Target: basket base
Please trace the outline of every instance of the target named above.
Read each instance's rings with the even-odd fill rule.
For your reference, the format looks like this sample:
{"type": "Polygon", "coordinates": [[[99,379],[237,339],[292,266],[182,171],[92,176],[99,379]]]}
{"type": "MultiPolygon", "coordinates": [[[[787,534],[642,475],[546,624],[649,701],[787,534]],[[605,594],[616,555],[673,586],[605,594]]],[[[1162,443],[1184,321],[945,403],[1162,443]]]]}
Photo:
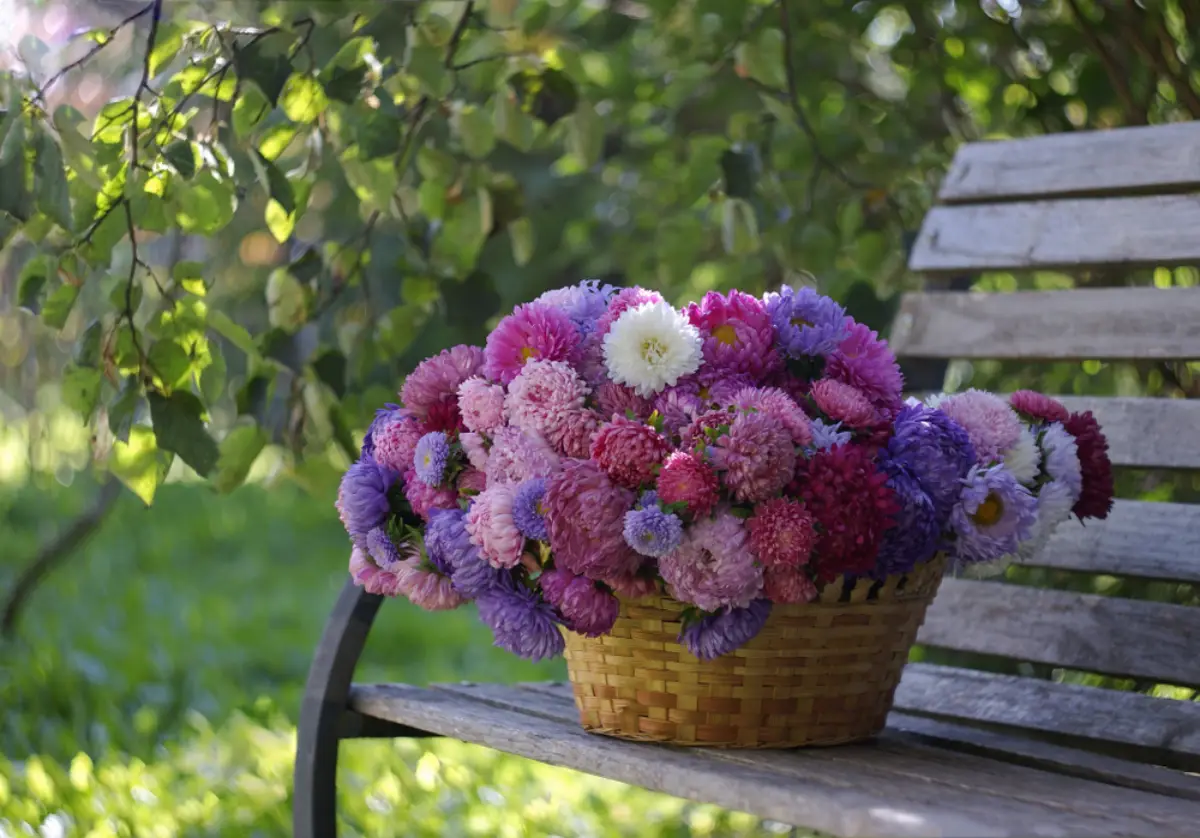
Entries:
{"type": "Polygon", "coordinates": [[[774,750],[833,747],[869,741],[877,737],[885,725],[881,724],[857,734],[846,734],[832,737],[804,739],[784,738],[778,740],[730,741],[713,740],[709,741],[680,740],[667,736],[655,736],[643,734],[630,734],[620,729],[590,726],[582,723],[583,729],[590,734],[632,742],[649,743],[692,748],[710,748],[732,750],[774,750]]]}

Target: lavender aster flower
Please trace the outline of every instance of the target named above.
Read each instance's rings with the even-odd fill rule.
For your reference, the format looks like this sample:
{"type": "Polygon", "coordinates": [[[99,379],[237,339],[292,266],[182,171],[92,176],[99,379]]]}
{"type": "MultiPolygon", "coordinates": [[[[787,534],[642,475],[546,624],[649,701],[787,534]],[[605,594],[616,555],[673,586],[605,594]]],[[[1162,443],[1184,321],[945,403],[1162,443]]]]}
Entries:
{"type": "Polygon", "coordinates": [[[436,431],[425,434],[418,442],[415,451],[414,465],[417,477],[428,486],[435,487],[443,482],[450,455],[449,445],[446,434],[440,431],[436,431]]]}
{"type": "Polygon", "coordinates": [[[547,291],[534,301],[556,307],[565,312],[578,327],[582,335],[590,334],[595,328],[596,322],[606,312],[609,302],[618,289],[610,284],[600,284],[598,279],[586,279],[576,285],[547,291]]]}
{"type": "Polygon", "coordinates": [[[528,538],[545,541],[549,538],[544,517],[545,513],[542,501],[546,488],[546,479],[538,477],[526,481],[517,488],[514,496],[512,512],[513,521],[521,534],[528,538]]]}
{"type": "Polygon", "coordinates": [[[425,549],[431,563],[441,571],[449,575],[455,590],[466,597],[479,597],[497,590],[507,590],[513,588],[513,575],[511,571],[495,568],[484,560],[470,540],[465,527],[466,513],[458,509],[440,509],[431,511],[424,535],[425,549]]]}
{"type": "Polygon", "coordinates": [[[895,432],[888,444],[888,455],[911,471],[933,503],[939,525],[944,526],[954,505],[958,502],[963,480],[976,460],[976,453],[965,430],[941,411],[918,404],[905,407],[897,417],[894,428],[895,432]]]}
{"type": "Polygon", "coordinates": [[[526,659],[535,661],[558,656],[562,653],[565,644],[552,607],[541,599],[536,592],[520,585],[507,589],[494,590],[476,599],[481,620],[493,631],[495,645],[526,659]]]}
{"type": "Polygon", "coordinates": [[[992,561],[1017,552],[1020,543],[1031,537],[1037,516],[1037,500],[1004,466],[985,468],[974,466],[966,477],[960,500],[952,511],[950,523],[956,535],[954,554],[957,563],[971,563],[992,561]]]}
{"type": "Polygon", "coordinates": [[[820,419],[813,419],[811,423],[812,439],[811,448],[815,450],[827,450],[836,445],[843,445],[849,443],[853,437],[851,432],[841,430],[842,425],[841,421],[828,424],[820,419]]]}
{"type": "Polygon", "coordinates": [[[680,636],[680,640],[692,654],[701,660],[708,661],[732,652],[746,643],[760,632],[771,613],[772,603],[765,599],[756,599],[744,608],[724,608],[685,626],[680,636]]]}
{"type": "Polygon", "coordinates": [[[763,299],[776,333],[776,347],[789,358],[800,358],[806,356],[827,356],[834,352],[846,335],[845,309],[831,299],[806,286],[796,289],[784,285],[778,293],[768,293],[763,299]]]}
{"type": "Polygon", "coordinates": [[[344,475],[340,484],[336,504],[340,519],[354,542],[365,547],[367,534],[374,528],[383,524],[391,514],[388,493],[398,477],[396,473],[376,463],[373,457],[368,454],[352,465],[344,475]]]}
{"type": "Polygon", "coordinates": [[[911,471],[906,466],[886,458],[881,464],[881,470],[889,476],[888,485],[893,491],[900,510],[895,516],[895,525],[885,531],[877,559],[876,576],[881,578],[889,575],[909,572],[918,564],[931,558],[937,550],[940,542],[941,530],[933,503],[911,471]]]}
{"type": "Polygon", "coordinates": [[[663,511],[656,506],[651,506],[628,511],[625,515],[623,532],[626,543],[641,555],[658,558],[677,548],[682,540],[683,523],[678,516],[663,511]]]}
{"type": "Polygon", "coordinates": [[[661,503],[657,492],[653,490],[646,490],[640,495],[635,508],[640,509],[645,509],[653,507],[658,507],[661,503]]]}

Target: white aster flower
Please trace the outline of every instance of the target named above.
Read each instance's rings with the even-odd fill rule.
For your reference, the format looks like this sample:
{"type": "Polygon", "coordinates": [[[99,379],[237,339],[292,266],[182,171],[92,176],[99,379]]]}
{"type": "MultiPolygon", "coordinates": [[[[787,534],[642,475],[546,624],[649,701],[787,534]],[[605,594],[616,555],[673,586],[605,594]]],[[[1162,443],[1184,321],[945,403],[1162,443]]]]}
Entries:
{"type": "Polygon", "coordinates": [[[1020,483],[1030,487],[1040,472],[1041,453],[1035,438],[1028,428],[1023,427],[1017,443],[1004,454],[1004,464],[1020,483]]]}
{"type": "Polygon", "coordinates": [[[665,302],[646,302],[623,312],[612,325],[603,342],[603,353],[608,373],[613,380],[629,387],[643,397],[649,397],[699,369],[702,359],[702,336],[686,316],[665,302]]]}
{"type": "Polygon", "coordinates": [[[1059,481],[1052,481],[1043,485],[1038,493],[1037,518],[1032,531],[1031,537],[1019,545],[1019,555],[1026,560],[1031,559],[1043,550],[1058,526],[1069,518],[1077,497],[1066,483],[1059,481]]]}
{"type": "Polygon", "coordinates": [[[924,403],[929,409],[938,409],[943,401],[945,401],[949,396],[944,392],[942,393],[932,394],[927,396],[924,403]]]}
{"type": "Polygon", "coordinates": [[[1055,422],[1046,426],[1042,434],[1041,445],[1045,453],[1045,469],[1051,480],[1063,483],[1071,492],[1073,498],[1072,505],[1077,501],[1082,490],[1081,465],[1079,461],[1077,444],[1073,436],[1059,423],[1055,422]]]}

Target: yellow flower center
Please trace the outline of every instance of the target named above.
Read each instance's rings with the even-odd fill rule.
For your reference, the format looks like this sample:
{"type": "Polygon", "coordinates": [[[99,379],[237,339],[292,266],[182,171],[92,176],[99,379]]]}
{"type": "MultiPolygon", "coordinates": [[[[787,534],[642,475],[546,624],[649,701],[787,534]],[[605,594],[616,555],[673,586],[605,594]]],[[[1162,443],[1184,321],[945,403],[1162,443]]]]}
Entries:
{"type": "Polygon", "coordinates": [[[542,516],[546,515],[546,511],[543,505],[542,500],[538,500],[535,504],[535,511],[537,515],[542,516]]]}
{"type": "Polygon", "coordinates": [[[520,351],[520,356],[523,361],[527,361],[536,356],[536,351],[532,347],[524,346],[520,351]]]}
{"type": "Polygon", "coordinates": [[[990,492],[971,517],[975,524],[985,527],[993,526],[1000,521],[1004,514],[1004,505],[1000,497],[990,492]]]}
{"type": "Polygon", "coordinates": [[[666,354],[667,350],[665,343],[655,337],[651,337],[644,340],[641,346],[641,356],[643,360],[649,363],[653,363],[661,361],[666,354]]]}
{"type": "Polygon", "coordinates": [[[810,327],[814,324],[798,316],[791,319],[790,323],[798,328],[810,327]]]}
{"type": "Polygon", "coordinates": [[[655,536],[652,531],[646,530],[641,536],[641,540],[645,543],[649,543],[653,541],[655,536]]]}
{"type": "Polygon", "coordinates": [[[729,324],[723,324],[712,330],[713,336],[720,342],[726,345],[734,345],[737,341],[737,336],[735,328],[729,324]]]}

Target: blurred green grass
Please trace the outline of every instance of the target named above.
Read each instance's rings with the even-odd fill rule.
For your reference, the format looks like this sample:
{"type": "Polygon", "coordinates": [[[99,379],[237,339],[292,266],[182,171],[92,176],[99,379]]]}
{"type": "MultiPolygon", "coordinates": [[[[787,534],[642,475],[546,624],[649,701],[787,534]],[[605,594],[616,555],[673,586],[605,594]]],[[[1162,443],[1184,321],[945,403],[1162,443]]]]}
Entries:
{"type": "MultiPolygon", "coordinates": [[[[290,835],[291,765],[298,705],[312,652],[344,577],[348,545],[328,499],[288,486],[247,486],[226,497],[200,486],[176,484],[163,487],[150,510],[126,493],[95,536],[45,583],[29,603],[17,639],[0,647],[0,836],[31,829],[45,834],[91,836],[290,835]]],[[[340,810],[347,835],[531,835],[662,836],[779,834],[783,827],[461,744],[402,741],[343,745],[340,810]]],[[[431,615],[402,602],[387,602],[376,623],[356,678],[417,683],[452,680],[507,681],[566,677],[561,662],[529,664],[496,649],[471,608],[431,615]]],[[[51,483],[0,489],[0,584],[7,588],[23,561],[87,503],[94,486],[66,488],[51,483]]]]}

